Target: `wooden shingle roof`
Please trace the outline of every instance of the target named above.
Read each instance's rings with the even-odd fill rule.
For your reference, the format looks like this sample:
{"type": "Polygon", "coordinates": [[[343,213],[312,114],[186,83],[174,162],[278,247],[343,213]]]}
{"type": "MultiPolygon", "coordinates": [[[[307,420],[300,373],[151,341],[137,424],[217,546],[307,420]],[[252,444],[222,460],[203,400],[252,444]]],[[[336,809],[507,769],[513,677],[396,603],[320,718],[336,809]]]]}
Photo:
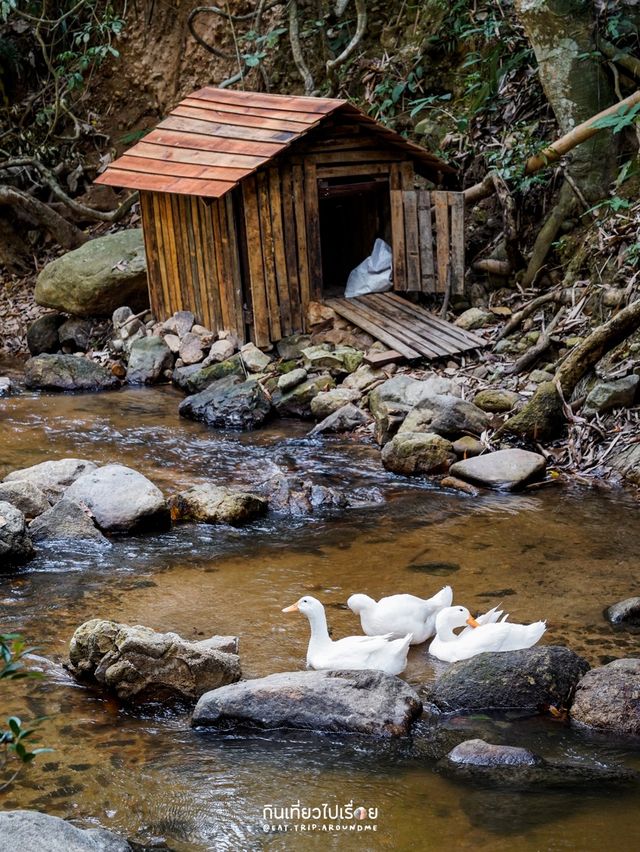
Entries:
{"type": "Polygon", "coordinates": [[[153,130],[123,155],[114,161],[95,182],[120,187],[218,198],[230,190],[242,179],[273,158],[333,113],[340,112],[377,135],[387,143],[404,151],[409,158],[419,162],[431,172],[451,173],[452,169],[429,152],[379,124],[346,100],[278,95],[204,87],[186,98],[153,130]]]}

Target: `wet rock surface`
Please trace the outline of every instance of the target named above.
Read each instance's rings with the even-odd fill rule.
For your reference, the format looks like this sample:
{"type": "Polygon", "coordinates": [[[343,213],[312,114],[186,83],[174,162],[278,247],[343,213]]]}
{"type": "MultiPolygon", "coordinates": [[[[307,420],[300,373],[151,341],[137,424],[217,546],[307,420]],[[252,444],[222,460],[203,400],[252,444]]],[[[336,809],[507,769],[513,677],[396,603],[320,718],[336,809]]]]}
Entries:
{"type": "Polygon", "coordinates": [[[173,366],[173,355],[167,343],[161,338],[152,336],[136,340],[131,347],[126,377],[129,384],[153,384],[166,379],[165,373],[171,370],[173,366]]]}
{"type": "Polygon", "coordinates": [[[77,479],[65,492],[65,497],[88,508],[91,512],[99,529],[110,532],[131,532],[168,529],[170,522],[170,516],[168,507],[162,492],[149,480],[137,471],[119,464],[110,464],[92,471],[77,479]]]}
{"type": "Polygon", "coordinates": [[[571,708],[571,720],[587,727],[616,734],[640,737],[640,658],[623,658],[587,672],[577,686],[574,701],[571,708]]]}
{"type": "Polygon", "coordinates": [[[51,541],[79,541],[96,544],[102,546],[109,546],[109,542],[95,525],[89,511],[71,500],[64,497],[53,506],[49,508],[32,522],[29,527],[29,534],[34,542],[51,541]]]}
{"type": "MultiPolygon", "coordinates": [[[[640,632],[640,597],[631,597],[624,600],[620,601],[605,609],[604,614],[606,619],[615,627],[619,629],[627,629],[633,632],[640,632]]],[[[0,498],[2,493],[0,486],[0,498]]]]}
{"type": "Polygon", "coordinates": [[[309,378],[285,394],[279,391],[273,394],[273,402],[280,416],[285,417],[298,417],[304,419],[313,419],[313,414],[311,408],[311,402],[317,395],[333,388],[335,383],[331,375],[324,373],[309,378]]]}
{"type": "Polygon", "coordinates": [[[217,381],[233,375],[244,378],[244,374],[239,357],[237,355],[226,360],[213,362],[205,366],[197,364],[178,367],[174,370],[172,377],[173,383],[189,394],[199,393],[217,381]]]}
{"type": "Polygon", "coordinates": [[[226,430],[246,431],[255,429],[262,425],[271,413],[271,401],[259,383],[252,379],[244,381],[239,376],[230,376],[213,383],[203,391],[183,400],[179,407],[180,416],[203,422],[211,427],[226,430]]]}
{"type": "Polygon", "coordinates": [[[101,828],[81,829],[58,817],[30,810],[9,810],[0,813],[0,852],[67,852],[132,852],[131,846],[112,832],[101,828]]]}
{"type": "Polygon", "coordinates": [[[36,356],[42,354],[50,354],[55,353],[60,349],[59,328],[65,321],[65,316],[59,313],[49,313],[34,321],[30,326],[27,332],[27,344],[31,355],[36,356]]]}
{"type": "Polygon", "coordinates": [[[82,356],[59,354],[42,354],[30,359],[25,366],[25,384],[27,388],[54,391],[93,391],[113,389],[120,385],[117,377],[104,367],[82,356]]]}
{"type": "Polygon", "coordinates": [[[300,476],[276,473],[261,485],[261,491],[267,498],[271,509],[300,516],[308,515],[323,510],[332,510],[348,508],[350,501],[346,494],[336,488],[319,484],[300,476]]]}
{"type": "Polygon", "coordinates": [[[633,374],[616,380],[597,382],[587,397],[584,408],[585,414],[602,413],[618,407],[628,407],[633,405],[640,388],[640,375],[633,374]]]}
{"type": "Polygon", "coordinates": [[[204,484],[197,485],[174,496],[170,501],[171,516],[174,521],[192,521],[213,524],[225,524],[239,526],[249,522],[264,514],[269,506],[266,499],[256,494],[238,491],[222,486],[204,484]]]}
{"type": "Polygon", "coordinates": [[[27,532],[25,517],[19,510],[9,503],[0,500],[0,566],[6,566],[11,567],[20,565],[26,562],[32,557],[34,552],[32,544],[27,532]]]}
{"type": "Polygon", "coordinates": [[[589,669],[588,663],[568,648],[560,646],[538,646],[523,650],[493,653],[483,653],[469,659],[452,664],[435,682],[428,692],[428,699],[444,712],[494,709],[498,710],[517,709],[534,711],[547,706],[564,707],[568,706],[578,681],[589,669]]]}
{"type": "Polygon", "coordinates": [[[411,476],[426,474],[433,474],[446,471],[449,465],[455,458],[452,445],[448,440],[434,433],[421,433],[399,432],[382,448],[382,463],[386,469],[396,473],[411,476]]]}
{"type": "Polygon", "coordinates": [[[309,435],[319,435],[325,433],[339,433],[350,432],[371,422],[371,418],[369,414],[353,404],[348,404],[341,407],[321,421],[310,431],[309,435]]]}
{"type": "Polygon", "coordinates": [[[474,398],[473,403],[485,412],[500,413],[511,411],[517,405],[520,400],[520,395],[512,391],[500,389],[487,389],[478,393],[474,398]]]}
{"type": "Polygon", "coordinates": [[[413,689],[400,679],[377,671],[308,671],[276,674],[218,689],[201,697],[193,713],[192,722],[193,727],[213,727],[224,730],[239,727],[274,728],[295,728],[338,733],[354,733],[372,736],[393,737],[408,735],[413,721],[422,713],[422,703],[413,689]]]}
{"type": "Polygon", "coordinates": [[[78,678],[92,681],[112,691],[122,700],[135,703],[186,701],[192,702],[208,691],[240,680],[241,672],[235,637],[214,637],[201,641],[188,641],[174,633],[160,633],[140,625],[131,626],[101,619],[93,619],[84,623],[75,631],[69,646],[70,671],[78,678]]]}
{"type": "Polygon", "coordinates": [[[339,409],[348,404],[353,404],[359,401],[362,395],[359,390],[339,387],[317,394],[311,401],[310,406],[312,415],[319,420],[323,420],[339,409]]]}
{"type": "Polygon", "coordinates": [[[50,508],[50,503],[43,490],[33,483],[27,480],[17,480],[15,481],[7,481],[0,483],[0,500],[11,504],[23,513],[28,520],[35,518],[50,508]]]}
{"type": "Polygon", "coordinates": [[[514,490],[543,475],[546,468],[546,460],[542,455],[519,449],[505,449],[456,462],[451,468],[451,474],[464,480],[487,487],[505,490],[514,490]]]}
{"type": "Polygon", "coordinates": [[[19,469],[8,474],[3,481],[4,483],[23,482],[29,482],[41,490],[52,503],[60,498],[65,489],[83,475],[97,469],[97,465],[92,461],[84,459],[66,458],[66,459],[46,461],[27,468],[19,469]]]}

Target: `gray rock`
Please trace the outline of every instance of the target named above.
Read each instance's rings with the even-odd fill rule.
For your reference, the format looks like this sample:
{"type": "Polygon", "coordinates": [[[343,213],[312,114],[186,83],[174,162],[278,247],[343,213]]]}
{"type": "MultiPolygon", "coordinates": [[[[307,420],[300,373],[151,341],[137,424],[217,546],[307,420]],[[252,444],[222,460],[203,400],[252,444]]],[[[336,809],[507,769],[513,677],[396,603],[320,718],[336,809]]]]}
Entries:
{"type": "Polygon", "coordinates": [[[30,326],[27,332],[27,345],[32,356],[36,356],[42,354],[52,354],[60,351],[60,342],[58,330],[65,320],[64,316],[58,313],[49,313],[35,320],[30,326]]]}
{"type": "Polygon", "coordinates": [[[176,335],[182,339],[186,334],[190,332],[194,325],[195,321],[195,317],[193,313],[189,311],[179,311],[174,313],[172,317],[165,321],[162,325],[162,332],[176,335]]]}
{"type": "Polygon", "coordinates": [[[381,369],[376,369],[367,364],[361,364],[356,371],[347,376],[340,387],[359,390],[363,393],[369,390],[376,384],[380,384],[388,379],[387,374],[381,369]]]}
{"type": "Polygon", "coordinates": [[[107,369],[83,356],[58,354],[42,354],[28,360],[25,365],[25,384],[27,388],[57,391],[94,391],[112,389],[119,385],[119,380],[107,369]]]}
{"type": "Polygon", "coordinates": [[[451,474],[465,480],[488,487],[505,490],[513,490],[524,485],[535,478],[543,477],[546,467],[546,461],[543,456],[532,452],[519,449],[506,449],[472,458],[468,458],[457,462],[451,467],[451,474]]]}
{"type": "Polygon", "coordinates": [[[609,460],[611,467],[618,471],[625,479],[637,485],[640,485],[640,443],[634,443],[627,446],[612,455],[609,460]]]}
{"type": "Polygon", "coordinates": [[[539,384],[543,382],[548,382],[554,380],[554,375],[551,373],[544,370],[537,369],[532,371],[529,375],[529,381],[539,384]]]}
{"type": "Polygon", "coordinates": [[[37,542],[46,541],[79,541],[96,544],[103,546],[110,546],[109,542],[96,527],[88,511],[73,501],[64,497],[53,506],[49,508],[32,522],[29,527],[29,533],[33,541],[37,542]]]}
{"type": "Polygon", "coordinates": [[[13,388],[13,384],[10,378],[5,376],[0,376],[0,398],[8,396],[12,393],[13,388]]]}
{"type": "Polygon", "coordinates": [[[207,388],[220,379],[235,375],[242,379],[245,375],[239,356],[238,354],[225,361],[212,363],[206,366],[197,365],[190,365],[174,369],[172,379],[173,383],[189,394],[199,393],[207,388]]]}
{"type": "Polygon", "coordinates": [[[456,780],[483,784],[493,787],[503,787],[510,790],[549,789],[607,784],[627,783],[636,780],[637,774],[620,766],[607,767],[600,763],[572,763],[546,760],[524,748],[487,743],[480,738],[465,741],[454,747],[438,765],[439,769],[456,780]]]}
{"type": "Polygon", "coordinates": [[[276,473],[261,485],[261,490],[267,497],[271,508],[280,511],[288,512],[297,516],[303,516],[312,514],[317,511],[343,509],[349,506],[349,501],[344,493],[335,488],[328,486],[320,485],[302,477],[287,475],[283,473],[276,473]]]}
{"type": "Polygon", "coordinates": [[[220,648],[229,646],[230,637],[191,642],[173,633],[160,633],[140,625],[133,626],[100,619],[92,619],[81,625],[74,633],[69,646],[70,669],[77,678],[92,680],[114,692],[121,700],[138,704],[151,702],[194,701],[208,691],[239,680],[241,673],[239,656],[220,648]]]}
{"type": "Polygon", "coordinates": [[[9,502],[23,513],[28,520],[32,519],[49,509],[50,503],[44,492],[35,484],[27,480],[17,480],[0,483],[0,501],[9,502]]]}
{"type": "Polygon", "coordinates": [[[314,427],[309,433],[309,435],[317,435],[327,433],[338,433],[351,432],[360,427],[366,425],[371,422],[371,416],[366,412],[351,403],[343,406],[328,416],[314,427]]]}
{"type": "Polygon", "coordinates": [[[640,385],[640,375],[632,374],[623,378],[610,381],[598,381],[586,398],[584,409],[584,413],[603,413],[618,407],[629,407],[634,404],[640,385]]]}
{"type": "Polygon", "coordinates": [[[106,829],[81,829],[58,817],[30,810],[9,810],[0,813],[0,852],[131,852],[131,847],[127,842],[106,829]]]}
{"type": "Polygon", "coordinates": [[[328,344],[318,344],[301,350],[306,368],[313,371],[330,370],[340,373],[352,373],[361,365],[365,353],[351,347],[345,346],[332,347],[328,344]]]}
{"type": "Polygon", "coordinates": [[[455,393],[455,386],[453,382],[436,375],[429,376],[424,380],[418,380],[403,374],[389,379],[372,390],[369,395],[369,406],[376,423],[376,439],[382,446],[396,433],[410,410],[422,402],[435,396],[455,393]]]}
{"type": "Polygon", "coordinates": [[[338,387],[318,394],[311,401],[310,406],[312,415],[321,421],[347,404],[358,402],[361,398],[361,392],[356,389],[338,387]]]}
{"type": "Polygon", "coordinates": [[[559,646],[538,646],[522,650],[480,654],[469,659],[452,664],[435,682],[428,697],[441,711],[452,712],[487,709],[501,710],[514,709],[535,710],[552,704],[559,708],[568,706],[577,683],[589,668],[588,663],[568,648],[559,646]]]}
{"type": "Polygon", "coordinates": [[[171,334],[165,334],[163,338],[165,343],[169,348],[172,354],[177,356],[180,350],[181,343],[180,339],[177,335],[171,334]]]}
{"type": "MultiPolygon", "coordinates": [[[[604,613],[606,619],[614,626],[623,629],[629,629],[635,632],[640,629],[640,597],[630,597],[607,608],[604,613]]],[[[0,485],[0,499],[7,499],[2,497],[2,491],[0,485]]]]}
{"type": "Polygon", "coordinates": [[[453,450],[456,455],[461,458],[466,458],[478,456],[486,450],[486,446],[479,440],[471,436],[464,436],[453,442],[453,450]]]}
{"type": "Polygon", "coordinates": [[[476,406],[453,395],[444,395],[440,394],[423,400],[410,410],[398,431],[403,432],[433,432],[451,438],[467,433],[474,435],[480,435],[489,425],[488,415],[476,406]]]}
{"type": "Polygon", "coordinates": [[[28,481],[43,491],[47,498],[52,502],[58,500],[66,488],[83,475],[97,469],[97,465],[93,462],[85,459],[67,458],[59,460],[43,462],[27,468],[17,470],[10,473],[5,477],[4,482],[28,481]]]}
{"type": "Polygon", "coordinates": [[[76,317],[72,317],[64,322],[59,328],[58,333],[61,348],[64,353],[87,352],[90,346],[91,337],[93,330],[93,321],[76,317]]]}
{"type": "Polygon", "coordinates": [[[277,386],[280,391],[284,394],[288,393],[307,379],[308,375],[306,370],[302,368],[297,368],[283,374],[279,377],[277,386]]]}
{"type": "Polygon", "coordinates": [[[47,264],[37,278],[35,293],[35,300],[37,304],[63,311],[76,316],[110,316],[116,308],[126,304],[138,312],[148,305],[146,266],[142,229],[129,229],[90,240],[80,247],[47,264]]]}
{"type": "Polygon", "coordinates": [[[34,553],[31,541],[27,533],[25,517],[16,507],[6,501],[0,501],[0,567],[10,567],[22,564],[29,560],[34,553]]]}
{"type": "Polygon", "coordinates": [[[587,672],[577,686],[574,701],[571,707],[571,720],[581,725],[615,734],[640,736],[640,658],[622,658],[587,672]]]}
{"type": "Polygon", "coordinates": [[[249,522],[262,515],[267,511],[268,503],[266,499],[256,494],[238,491],[226,487],[209,484],[200,484],[180,493],[170,499],[171,516],[174,521],[192,521],[213,524],[227,524],[238,526],[249,522]]]}
{"type": "Polygon", "coordinates": [[[167,529],[170,524],[170,516],[167,504],[161,491],[149,480],[137,471],[119,464],[110,464],[87,473],[76,480],[65,492],[65,497],[88,508],[100,529],[110,532],[132,532],[167,529]]]}
{"type": "Polygon", "coordinates": [[[495,315],[490,312],[476,307],[472,307],[465,311],[455,320],[454,325],[467,330],[471,330],[486,327],[484,326],[495,325],[498,319],[495,315]]]}
{"type": "Polygon", "coordinates": [[[502,413],[510,411],[517,405],[520,400],[520,395],[512,391],[501,389],[486,389],[481,391],[474,397],[473,404],[484,411],[492,413],[502,413]]]}
{"type": "Polygon", "coordinates": [[[286,361],[291,360],[295,360],[302,357],[302,350],[310,345],[311,339],[309,335],[297,334],[282,339],[277,342],[276,346],[279,357],[286,361]]]}
{"type": "Polygon", "coordinates": [[[173,368],[173,356],[166,342],[161,338],[152,336],[136,340],[131,347],[127,369],[127,383],[132,384],[152,384],[162,380],[165,372],[173,368]]]}
{"type": "Polygon", "coordinates": [[[273,402],[279,415],[283,417],[296,417],[304,419],[313,419],[311,408],[311,400],[320,393],[329,390],[335,386],[334,379],[327,373],[313,376],[287,393],[276,391],[273,395],[273,402]]]}
{"type": "Polygon", "coordinates": [[[127,305],[114,310],[112,317],[112,323],[114,328],[114,332],[118,340],[126,342],[128,352],[133,341],[145,336],[145,326],[141,319],[135,315],[133,311],[127,305]]]}
{"type": "Polygon", "coordinates": [[[247,370],[253,373],[262,373],[272,362],[272,358],[267,354],[263,352],[252,343],[246,343],[240,350],[240,356],[247,370]]]}
{"type": "Polygon", "coordinates": [[[455,458],[452,445],[448,440],[434,433],[421,433],[399,432],[388,442],[383,447],[381,456],[383,465],[386,469],[396,473],[409,476],[415,475],[441,473],[446,471],[455,458]]]}
{"type": "Polygon", "coordinates": [[[179,414],[184,417],[203,422],[213,428],[228,430],[249,431],[260,427],[271,414],[271,401],[259,383],[252,379],[244,381],[238,376],[232,375],[215,382],[199,393],[186,398],[179,406],[179,414]]]}
{"type": "Polygon", "coordinates": [[[185,365],[189,365],[199,363],[203,360],[204,355],[202,338],[196,334],[189,332],[184,335],[180,342],[179,349],[179,355],[185,365]]]}
{"type": "Polygon", "coordinates": [[[208,366],[208,364],[212,363],[225,361],[233,356],[235,351],[235,348],[232,342],[228,339],[220,339],[212,344],[210,348],[209,353],[205,359],[204,364],[208,366]]]}
{"type": "Polygon", "coordinates": [[[214,727],[224,729],[239,727],[276,728],[292,728],[340,733],[351,733],[382,737],[407,736],[413,721],[422,713],[422,705],[417,693],[402,680],[378,671],[306,671],[274,674],[260,679],[246,681],[209,692],[198,701],[192,717],[193,727],[214,727]]]}

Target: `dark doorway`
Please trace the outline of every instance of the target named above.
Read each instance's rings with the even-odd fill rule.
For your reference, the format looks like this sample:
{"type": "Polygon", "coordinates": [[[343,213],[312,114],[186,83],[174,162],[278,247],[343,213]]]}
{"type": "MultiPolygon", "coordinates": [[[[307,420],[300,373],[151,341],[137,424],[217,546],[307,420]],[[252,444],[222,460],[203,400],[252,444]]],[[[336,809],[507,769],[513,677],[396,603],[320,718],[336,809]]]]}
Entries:
{"type": "Polygon", "coordinates": [[[389,184],[387,178],[368,177],[322,180],[318,182],[322,260],[323,297],[343,297],[349,273],[371,253],[375,240],[378,236],[391,245],[389,184]]]}

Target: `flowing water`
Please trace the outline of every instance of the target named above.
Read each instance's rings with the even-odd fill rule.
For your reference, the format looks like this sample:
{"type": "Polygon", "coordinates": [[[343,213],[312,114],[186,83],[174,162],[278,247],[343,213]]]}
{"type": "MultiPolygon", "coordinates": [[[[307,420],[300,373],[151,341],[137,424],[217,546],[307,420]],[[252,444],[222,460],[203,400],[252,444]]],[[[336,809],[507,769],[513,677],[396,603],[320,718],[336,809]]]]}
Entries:
{"type": "MultiPolygon", "coordinates": [[[[240,635],[243,672],[247,678],[302,668],[306,649],[307,623],[300,615],[282,615],[281,609],[307,591],[324,601],[335,637],[357,633],[359,624],[343,604],[350,593],[363,590],[375,597],[401,591],[427,596],[450,582],[458,600],[479,612],[501,602],[516,620],[548,619],[547,643],[567,644],[594,664],[640,653],[640,636],[612,631],[601,615],[604,606],[638,591],[640,507],[634,495],[549,488],[518,495],[489,494],[473,500],[384,473],[375,447],[342,439],[309,440],[301,423],[281,424],[250,435],[221,435],[177,418],[178,394],[169,387],[80,396],[21,395],[0,402],[0,475],[48,459],[72,456],[127,464],[144,472],[167,493],[193,482],[207,480],[253,486],[276,470],[303,472],[317,482],[347,488],[362,504],[339,515],[298,518],[270,516],[242,529],[186,525],[165,534],[117,539],[109,551],[42,549],[28,567],[0,577],[0,630],[18,630],[37,646],[44,680],[2,684],[0,714],[46,715],[41,738],[55,751],[41,757],[0,800],[2,808],[29,806],[88,825],[101,824],[145,844],[162,843],[177,851],[260,849],[591,850],[601,850],[613,839],[621,850],[639,848],[639,789],[520,793],[454,784],[437,772],[429,738],[459,741],[464,735],[527,746],[548,757],[623,764],[640,770],[640,752],[628,744],[579,734],[553,718],[458,717],[442,721],[438,732],[413,742],[381,743],[355,738],[290,732],[227,734],[191,731],[186,714],[135,714],[73,682],[61,666],[74,628],[90,617],[102,617],[174,631],[188,638],[222,634],[240,635]],[[375,833],[264,833],[263,808],[299,804],[309,807],[352,805],[378,808],[375,833]]],[[[405,678],[419,689],[438,671],[423,646],[412,649],[405,678]]]]}

